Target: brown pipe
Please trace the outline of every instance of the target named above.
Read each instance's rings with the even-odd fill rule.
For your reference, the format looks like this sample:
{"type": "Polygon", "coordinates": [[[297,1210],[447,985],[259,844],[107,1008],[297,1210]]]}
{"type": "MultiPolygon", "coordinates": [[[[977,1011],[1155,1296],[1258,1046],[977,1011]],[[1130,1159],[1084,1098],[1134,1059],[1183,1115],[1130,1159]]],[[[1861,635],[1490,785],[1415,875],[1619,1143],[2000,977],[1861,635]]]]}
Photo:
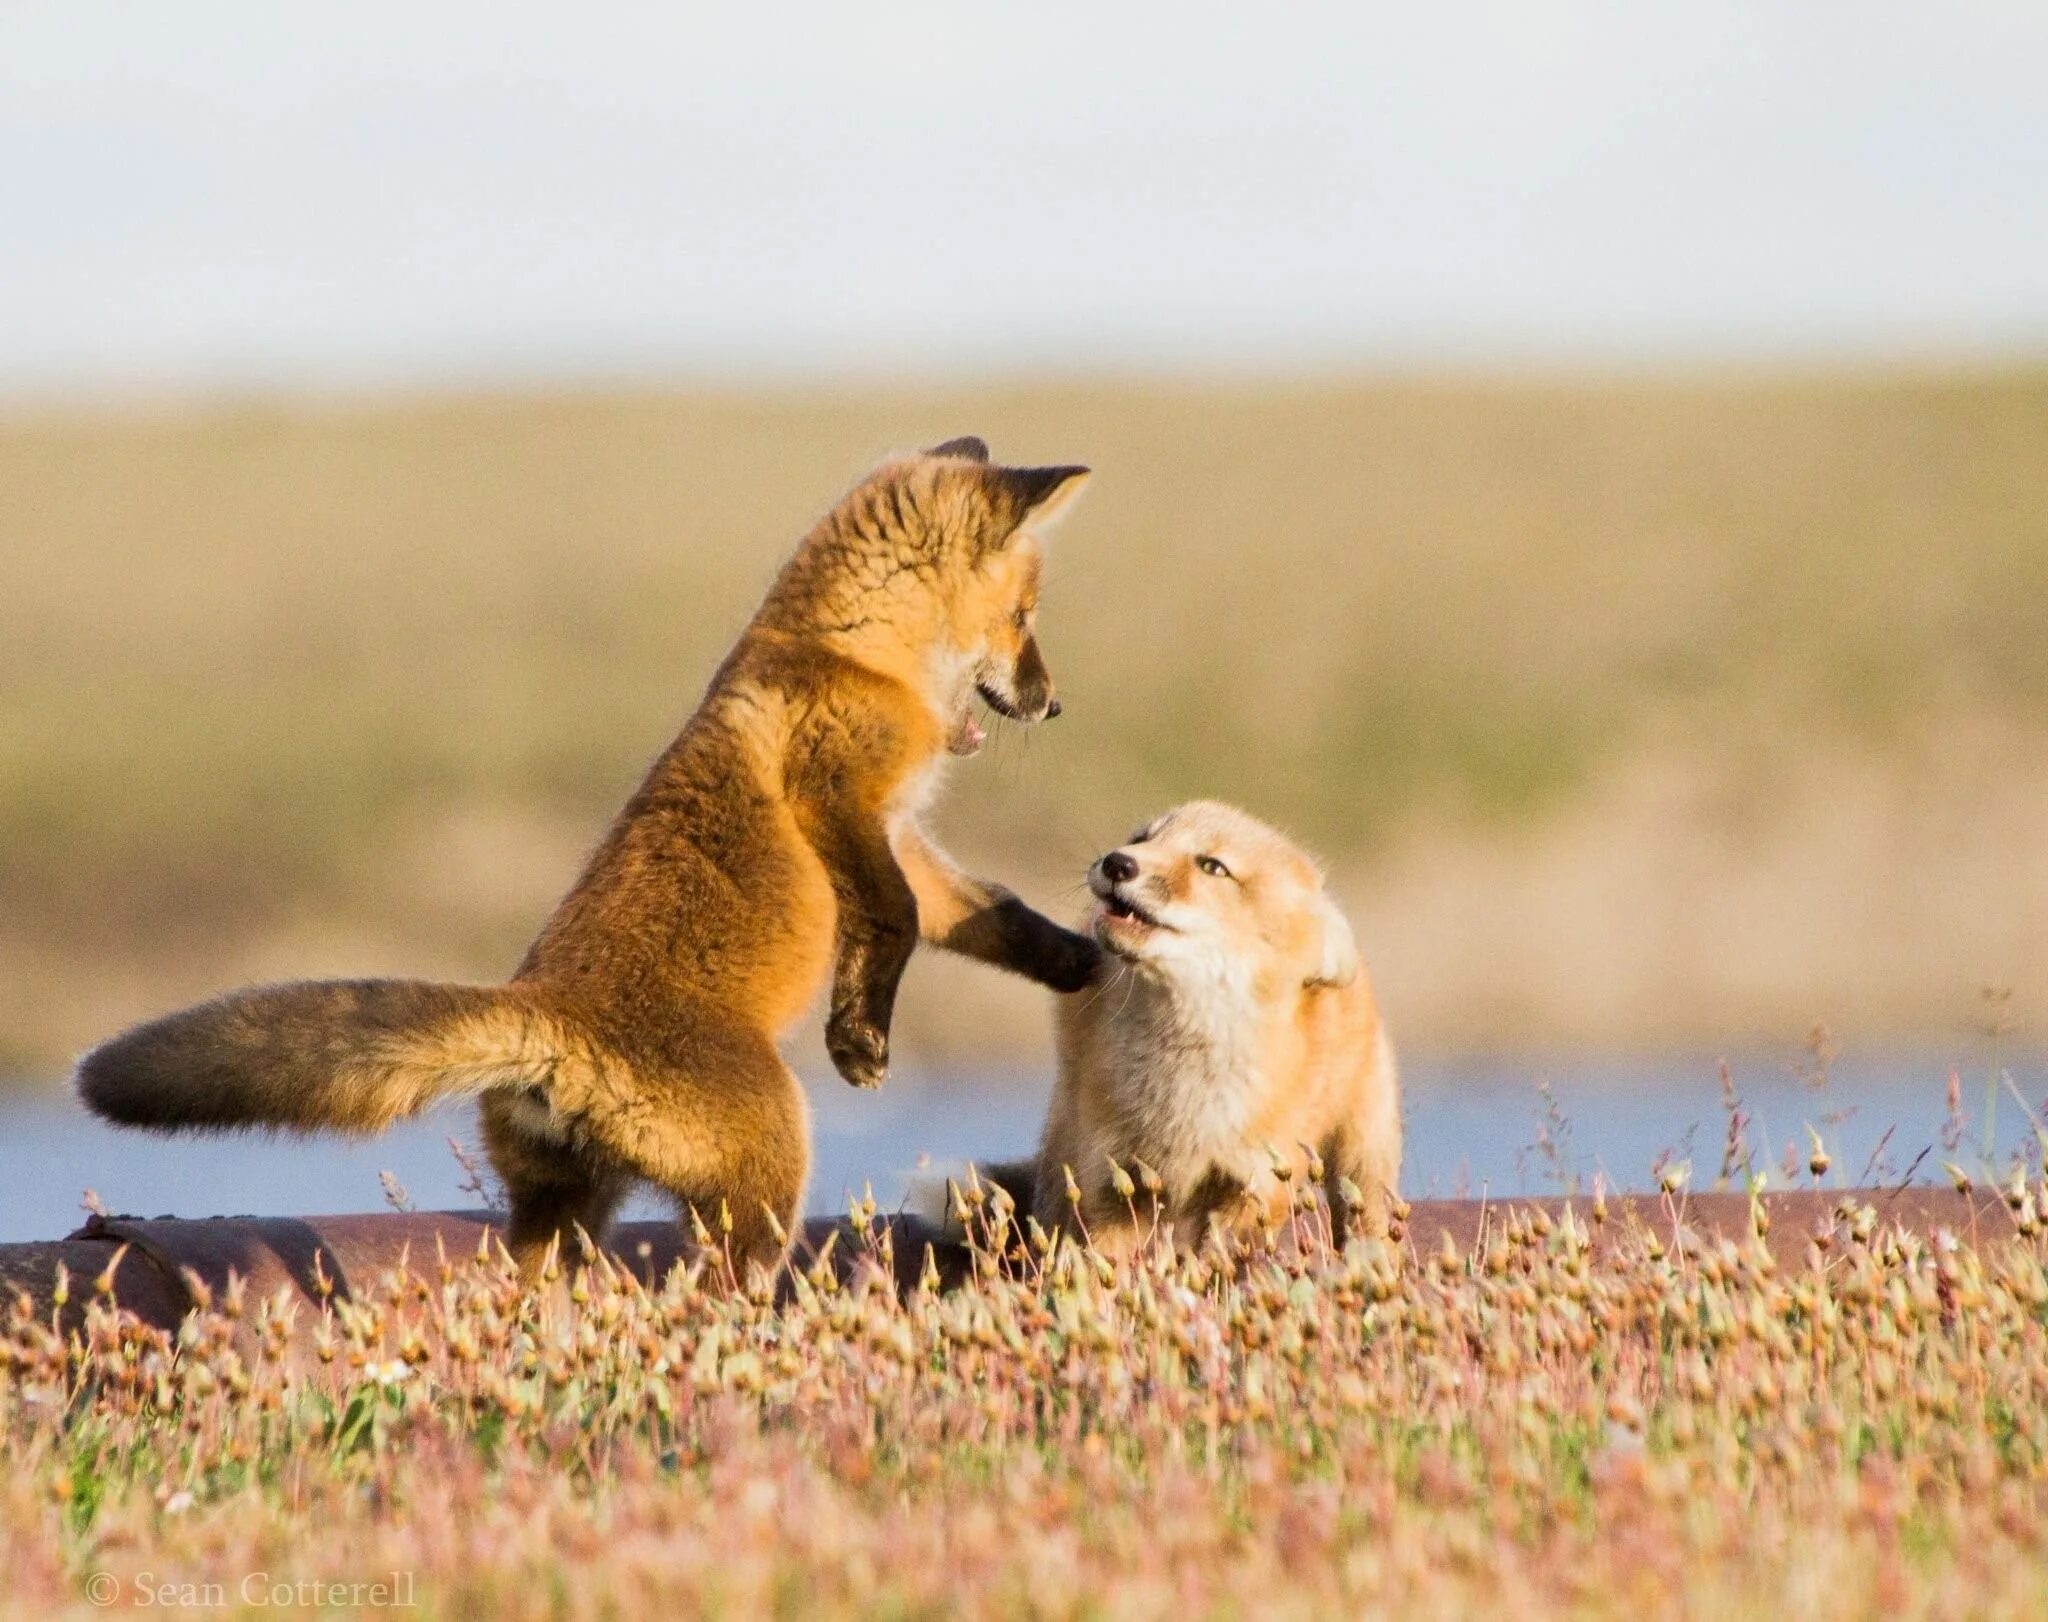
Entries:
{"type": "MultiPolygon", "coordinates": [[[[41,1317],[51,1310],[61,1264],[68,1282],[67,1314],[75,1321],[100,1274],[119,1256],[113,1291],[119,1304],[158,1327],[173,1327],[203,1298],[218,1299],[237,1277],[251,1302],[273,1297],[282,1289],[317,1309],[329,1296],[348,1298],[404,1261],[416,1269],[436,1264],[440,1255],[461,1264],[497,1235],[501,1219],[489,1211],[427,1213],[361,1213],[295,1218],[146,1218],[95,1215],[63,1241],[0,1245],[0,1302],[25,1290],[41,1317]]],[[[615,1260],[651,1284],[684,1258],[681,1227],[671,1221],[615,1224],[606,1247],[615,1260]]],[[[964,1250],[913,1217],[876,1218],[876,1227],[893,1227],[899,1288],[916,1280],[927,1242],[939,1250],[942,1276],[953,1283],[966,1272],[964,1250]]],[[[810,1219],[799,1238],[795,1255],[806,1266],[833,1239],[831,1263],[841,1279],[850,1280],[862,1269],[864,1250],[842,1220],[810,1219]]]]}
{"type": "MultiPolygon", "coordinates": [[[[347,1297],[406,1260],[417,1270],[444,1254],[457,1263],[473,1256],[499,1220],[491,1212],[383,1213],[295,1218],[149,1219],[95,1216],[63,1241],[0,1246],[0,1299],[26,1290],[40,1316],[50,1312],[60,1264],[70,1279],[68,1313],[75,1320],[98,1277],[126,1246],[113,1282],[117,1300],[148,1323],[173,1328],[198,1299],[191,1280],[216,1299],[239,1276],[253,1301],[285,1289],[316,1309],[328,1294],[347,1297]]],[[[1556,1223],[1568,1202],[1600,1252],[1611,1249],[1624,1234],[1651,1232],[1664,1244],[1685,1246],[1750,1236],[1753,1209],[1747,1195],[1710,1192],[1679,1197],[1619,1196],[1608,1198],[1602,1222],[1587,1199],[1416,1202],[1405,1220],[1405,1241],[1420,1258],[1435,1255],[1447,1237],[1464,1253],[1513,1213],[1526,1217],[1539,1210],[1556,1223]]],[[[1967,1244],[1986,1245],[2015,1235],[2014,1217],[1994,1194],[1918,1187],[1841,1192],[1803,1191],[1765,1195],[1766,1242],[1781,1266],[1800,1266],[1815,1239],[1832,1248],[1849,1242],[1857,1209],[1868,1206],[1880,1224],[1926,1235],[1945,1229],[1967,1244]]],[[[967,1255],[960,1243],[914,1217],[876,1219],[893,1230],[897,1287],[907,1289],[923,1270],[925,1246],[931,1245],[942,1282],[954,1285],[968,1273],[967,1255]]],[[[680,1229],[668,1221],[615,1226],[607,1246],[620,1263],[650,1282],[665,1274],[683,1255],[680,1229]]],[[[831,1264],[843,1279],[861,1270],[865,1248],[842,1219],[808,1220],[796,1246],[799,1264],[807,1264],[836,1235],[831,1264]]]]}
{"type": "Polygon", "coordinates": [[[119,1302],[150,1323],[166,1327],[175,1326],[189,1304],[183,1287],[139,1256],[121,1254],[118,1245],[96,1239],[76,1238],[63,1241],[0,1245],[0,1304],[11,1305],[18,1294],[26,1294],[38,1318],[46,1321],[57,1305],[55,1298],[61,1280],[66,1292],[65,1319],[75,1324],[98,1277],[119,1257],[114,1287],[119,1302]]]}

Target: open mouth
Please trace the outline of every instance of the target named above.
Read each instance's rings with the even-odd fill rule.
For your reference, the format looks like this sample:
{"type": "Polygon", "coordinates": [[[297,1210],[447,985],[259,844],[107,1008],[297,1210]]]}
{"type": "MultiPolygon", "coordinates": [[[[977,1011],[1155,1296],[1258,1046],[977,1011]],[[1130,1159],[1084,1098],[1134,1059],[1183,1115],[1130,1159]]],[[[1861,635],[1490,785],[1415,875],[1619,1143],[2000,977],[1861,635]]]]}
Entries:
{"type": "Polygon", "coordinates": [[[1166,928],[1155,916],[1119,892],[1112,891],[1100,899],[1101,913],[1105,922],[1136,925],[1140,930],[1166,928]]]}
{"type": "Polygon", "coordinates": [[[1021,721],[1028,719],[1023,712],[1004,696],[984,682],[977,682],[975,690],[992,711],[1009,719],[1021,721]]]}
{"type": "Polygon", "coordinates": [[[994,713],[1010,720],[1029,723],[1059,714],[1059,706],[1053,702],[1040,714],[1034,715],[985,681],[976,681],[970,696],[964,702],[948,740],[948,748],[954,755],[971,755],[977,752],[986,740],[987,730],[973,713],[972,697],[977,696],[994,713]]]}
{"type": "Polygon", "coordinates": [[[977,752],[987,740],[987,730],[973,711],[972,696],[977,696],[996,714],[1015,721],[1027,722],[1033,719],[1014,702],[985,682],[976,682],[970,697],[964,702],[947,744],[949,751],[957,756],[969,756],[977,752]]]}

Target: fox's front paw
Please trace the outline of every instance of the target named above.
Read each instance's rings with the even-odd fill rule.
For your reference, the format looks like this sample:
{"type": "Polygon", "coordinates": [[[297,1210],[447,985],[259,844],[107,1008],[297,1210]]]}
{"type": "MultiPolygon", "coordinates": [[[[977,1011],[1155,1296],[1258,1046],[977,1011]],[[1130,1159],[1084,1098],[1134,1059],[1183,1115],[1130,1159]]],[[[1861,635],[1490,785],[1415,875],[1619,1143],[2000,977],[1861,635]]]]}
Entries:
{"type": "Polygon", "coordinates": [[[1043,979],[1050,988],[1062,993],[1071,993],[1083,989],[1092,983],[1105,956],[1103,949],[1090,938],[1061,928],[1045,957],[1043,979]]]}
{"type": "Polygon", "coordinates": [[[886,1078],[888,1062],[888,1037],[886,1032],[855,1014],[834,1014],[828,1021],[826,1035],[828,1053],[835,1067],[846,1081],[857,1088],[872,1089],[880,1087],[886,1078]]]}

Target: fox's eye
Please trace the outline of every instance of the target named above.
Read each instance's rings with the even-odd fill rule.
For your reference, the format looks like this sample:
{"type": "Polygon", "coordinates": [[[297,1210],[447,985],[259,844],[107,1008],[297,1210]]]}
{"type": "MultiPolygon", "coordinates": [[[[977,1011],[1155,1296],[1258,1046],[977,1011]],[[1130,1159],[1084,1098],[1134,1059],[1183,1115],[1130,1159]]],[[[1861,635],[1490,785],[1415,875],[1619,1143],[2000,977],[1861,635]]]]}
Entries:
{"type": "Polygon", "coordinates": [[[1197,858],[1196,864],[1201,871],[1209,876],[1221,878],[1233,878],[1231,870],[1221,861],[1211,856],[1204,855],[1197,858]]]}
{"type": "Polygon", "coordinates": [[[1013,613],[1013,625],[1020,631],[1024,630],[1029,622],[1029,610],[1021,606],[1013,613]]]}

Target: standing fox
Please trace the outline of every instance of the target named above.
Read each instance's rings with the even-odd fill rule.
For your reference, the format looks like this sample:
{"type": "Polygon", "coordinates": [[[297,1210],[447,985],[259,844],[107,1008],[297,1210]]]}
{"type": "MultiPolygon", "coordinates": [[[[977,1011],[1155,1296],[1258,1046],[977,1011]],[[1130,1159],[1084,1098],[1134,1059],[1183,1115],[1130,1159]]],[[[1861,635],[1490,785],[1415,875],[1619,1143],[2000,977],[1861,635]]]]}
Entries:
{"type": "Polygon", "coordinates": [[[1213,1225],[1272,1220],[1286,1213],[1292,1181],[1322,1162],[1336,1241],[1356,1222],[1369,1233],[1384,1233],[1398,1182],[1402,1133],[1394,1057],[1351,931],[1311,857],[1265,823],[1225,804],[1195,801],[1156,818],[1089,868],[1090,927],[1107,952],[1096,989],[1058,1008],[1059,1069],[1036,1168],[1035,1211],[1047,1228],[1083,1229],[1098,1249],[1127,1252],[1156,1218],[1183,1243],[1199,1244],[1213,1225]]]}
{"type": "Polygon", "coordinates": [[[597,1236],[630,1183],[644,1178],[710,1219],[723,1218],[737,1263],[775,1265],[797,1218],[810,1160],[805,1096],[776,1044],[832,967],[826,1047],[841,1076],[860,1088],[882,1084],[896,989],[918,937],[1071,992],[1089,981],[1099,950],[996,886],[967,877],[919,831],[946,755],[972,755],[984,739],[975,704],[1032,723],[1060,713],[1034,631],[1044,538],[1084,488],[1086,468],[994,466],[982,441],[966,437],[885,465],[851,490],[798,545],[683,731],[653,766],[506,986],[478,987],[383,980],[301,983],[244,990],[137,1027],[85,1055],[76,1076],[85,1103],[111,1121],[165,1130],[264,1127],[372,1133],[447,1096],[480,1096],[486,1147],[510,1199],[508,1246],[529,1272],[574,1223],[597,1236]]]}

